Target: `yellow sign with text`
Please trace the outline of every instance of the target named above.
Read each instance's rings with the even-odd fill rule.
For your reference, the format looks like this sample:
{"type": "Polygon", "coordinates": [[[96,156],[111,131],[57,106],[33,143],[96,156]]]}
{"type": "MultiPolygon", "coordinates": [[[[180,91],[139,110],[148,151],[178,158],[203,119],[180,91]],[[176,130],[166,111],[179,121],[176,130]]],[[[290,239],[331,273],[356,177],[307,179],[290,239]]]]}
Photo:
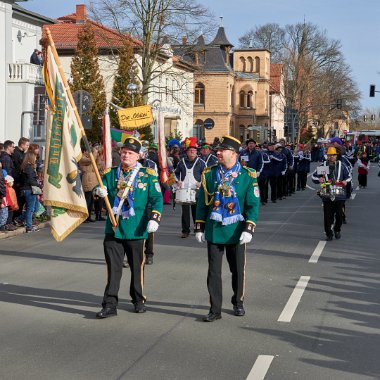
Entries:
{"type": "Polygon", "coordinates": [[[118,110],[118,116],[121,129],[136,129],[144,127],[149,125],[153,123],[153,118],[152,109],[150,105],[141,106],[137,107],[122,109],[118,110]]]}

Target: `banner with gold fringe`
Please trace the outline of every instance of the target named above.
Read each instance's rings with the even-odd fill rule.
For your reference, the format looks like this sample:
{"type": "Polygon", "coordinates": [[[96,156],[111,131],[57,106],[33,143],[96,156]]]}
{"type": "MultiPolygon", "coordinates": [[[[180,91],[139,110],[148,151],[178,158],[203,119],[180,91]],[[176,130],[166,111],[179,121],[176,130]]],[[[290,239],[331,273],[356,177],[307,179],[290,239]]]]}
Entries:
{"type": "Polygon", "coordinates": [[[51,231],[56,241],[61,241],[67,236],[88,217],[86,202],[79,173],[78,162],[82,156],[80,143],[82,136],[82,130],[79,125],[73,108],[69,100],[67,92],[50,44],[46,50],[44,78],[50,102],[48,110],[46,133],[46,153],[44,187],[43,192],[44,204],[51,207],[51,231]]]}

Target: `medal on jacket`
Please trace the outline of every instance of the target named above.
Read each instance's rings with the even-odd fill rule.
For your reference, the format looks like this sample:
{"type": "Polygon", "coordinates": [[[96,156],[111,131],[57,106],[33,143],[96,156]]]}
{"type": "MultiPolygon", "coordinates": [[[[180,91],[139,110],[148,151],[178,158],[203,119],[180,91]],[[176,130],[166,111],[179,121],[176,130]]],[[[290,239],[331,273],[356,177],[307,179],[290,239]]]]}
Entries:
{"type": "Polygon", "coordinates": [[[218,186],[218,190],[222,197],[230,197],[232,194],[232,189],[229,183],[227,182],[223,182],[222,184],[218,186]]]}

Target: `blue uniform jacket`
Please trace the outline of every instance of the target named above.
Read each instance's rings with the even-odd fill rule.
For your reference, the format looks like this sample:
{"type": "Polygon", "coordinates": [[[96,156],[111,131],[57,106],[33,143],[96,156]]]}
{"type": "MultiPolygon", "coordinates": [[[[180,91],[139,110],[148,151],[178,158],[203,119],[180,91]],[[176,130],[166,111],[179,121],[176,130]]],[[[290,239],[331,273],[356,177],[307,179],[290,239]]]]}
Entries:
{"type": "Polygon", "coordinates": [[[247,166],[250,168],[255,169],[257,173],[261,173],[264,164],[261,152],[260,152],[255,149],[251,151],[248,149],[241,151],[239,161],[241,161],[241,157],[244,156],[248,156],[247,166]]]}

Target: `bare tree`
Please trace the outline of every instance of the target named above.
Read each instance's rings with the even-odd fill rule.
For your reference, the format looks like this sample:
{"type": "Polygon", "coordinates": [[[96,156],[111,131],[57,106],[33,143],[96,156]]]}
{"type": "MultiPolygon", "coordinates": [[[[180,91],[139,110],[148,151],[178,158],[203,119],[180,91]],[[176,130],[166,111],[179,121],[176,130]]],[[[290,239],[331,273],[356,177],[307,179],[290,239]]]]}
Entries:
{"type": "Polygon", "coordinates": [[[271,63],[282,63],[283,51],[284,46],[285,30],[277,24],[273,23],[269,23],[262,26],[256,27],[250,30],[245,34],[239,38],[240,48],[247,48],[249,47],[261,49],[263,48],[268,49],[271,53],[271,63]]]}
{"type": "Polygon", "coordinates": [[[288,25],[282,28],[275,24],[267,24],[249,32],[240,39],[241,44],[247,45],[248,40],[256,48],[265,48],[271,51],[274,61],[284,65],[284,106],[297,110],[299,125],[297,139],[298,141],[302,130],[307,130],[311,121],[317,119],[320,126],[331,122],[342,116],[342,112],[346,116],[359,107],[359,92],[356,84],[353,80],[349,67],[345,62],[341,49],[341,45],[339,41],[328,38],[325,31],[321,31],[317,26],[310,23],[299,23],[294,25],[288,25]],[[337,99],[342,100],[343,109],[338,112],[335,106],[337,99]]]}
{"type": "Polygon", "coordinates": [[[141,60],[136,60],[141,76],[140,80],[142,88],[143,103],[147,102],[149,93],[152,89],[152,81],[163,73],[163,69],[167,74],[175,75],[168,65],[165,65],[166,59],[173,54],[168,48],[168,43],[178,43],[184,35],[189,40],[194,40],[201,30],[207,34],[207,25],[213,25],[210,21],[212,15],[205,7],[191,0],[93,0],[92,5],[92,12],[97,20],[115,29],[121,33],[128,33],[141,41],[140,45],[136,47],[137,53],[141,56],[141,60]]]}

